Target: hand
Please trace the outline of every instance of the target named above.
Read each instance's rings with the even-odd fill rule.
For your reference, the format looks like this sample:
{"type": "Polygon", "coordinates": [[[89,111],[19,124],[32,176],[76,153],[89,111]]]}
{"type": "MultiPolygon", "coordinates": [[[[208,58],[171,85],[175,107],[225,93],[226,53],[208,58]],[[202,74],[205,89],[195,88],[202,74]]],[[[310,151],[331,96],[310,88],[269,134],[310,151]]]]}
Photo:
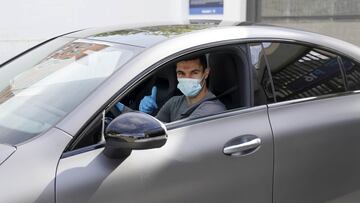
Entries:
{"type": "Polygon", "coordinates": [[[153,111],[157,109],[158,107],[156,103],[156,100],[157,90],[156,86],[153,86],[152,89],[151,95],[149,96],[145,96],[141,101],[139,106],[139,110],[142,112],[150,114],[154,112],[153,111]]]}
{"type": "Polygon", "coordinates": [[[115,105],[117,109],[121,112],[123,111],[125,107],[124,104],[123,104],[120,102],[119,102],[115,105]]]}

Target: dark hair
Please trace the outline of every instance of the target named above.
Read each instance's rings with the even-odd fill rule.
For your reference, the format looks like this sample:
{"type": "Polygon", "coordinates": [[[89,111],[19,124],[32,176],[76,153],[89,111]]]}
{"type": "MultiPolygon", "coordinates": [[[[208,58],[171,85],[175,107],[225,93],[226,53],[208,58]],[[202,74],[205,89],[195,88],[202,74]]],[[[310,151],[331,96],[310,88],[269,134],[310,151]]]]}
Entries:
{"type": "Polygon", "coordinates": [[[182,60],[177,61],[177,63],[181,61],[188,61],[195,60],[199,59],[200,60],[200,64],[201,64],[203,68],[203,72],[208,66],[207,65],[207,60],[205,55],[199,55],[197,56],[191,56],[180,59],[182,60]]]}

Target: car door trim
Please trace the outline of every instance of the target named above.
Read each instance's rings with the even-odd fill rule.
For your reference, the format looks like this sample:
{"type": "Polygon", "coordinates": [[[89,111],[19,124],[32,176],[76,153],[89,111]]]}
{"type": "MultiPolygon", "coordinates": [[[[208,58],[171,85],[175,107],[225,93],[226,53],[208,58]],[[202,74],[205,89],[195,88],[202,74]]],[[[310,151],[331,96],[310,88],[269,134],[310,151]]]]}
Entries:
{"type": "Polygon", "coordinates": [[[307,102],[312,101],[316,101],[326,99],[328,99],[340,97],[353,95],[360,94],[360,90],[356,90],[354,91],[342,92],[338,93],[323,95],[322,96],[310,97],[303,98],[290,100],[269,104],[268,105],[269,108],[273,108],[295,104],[307,102]]]}
{"type": "Polygon", "coordinates": [[[235,109],[225,111],[218,114],[210,115],[199,118],[193,119],[188,119],[188,118],[177,121],[171,123],[165,124],[167,130],[170,130],[183,127],[190,125],[194,125],[200,123],[218,119],[225,118],[238,115],[240,114],[244,114],[252,112],[260,111],[266,109],[267,109],[267,105],[259,105],[261,106],[250,107],[246,107],[235,109]]]}

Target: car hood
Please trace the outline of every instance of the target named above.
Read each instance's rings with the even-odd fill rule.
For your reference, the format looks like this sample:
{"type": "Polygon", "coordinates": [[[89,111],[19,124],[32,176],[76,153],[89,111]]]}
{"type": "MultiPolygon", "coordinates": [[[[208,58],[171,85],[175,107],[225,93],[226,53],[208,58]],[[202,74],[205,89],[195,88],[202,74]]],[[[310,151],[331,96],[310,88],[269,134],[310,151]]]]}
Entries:
{"type": "Polygon", "coordinates": [[[16,147],[8,145],[2,144],[0,144],[0,165],[5,161],[16,151],[16,147]]]}

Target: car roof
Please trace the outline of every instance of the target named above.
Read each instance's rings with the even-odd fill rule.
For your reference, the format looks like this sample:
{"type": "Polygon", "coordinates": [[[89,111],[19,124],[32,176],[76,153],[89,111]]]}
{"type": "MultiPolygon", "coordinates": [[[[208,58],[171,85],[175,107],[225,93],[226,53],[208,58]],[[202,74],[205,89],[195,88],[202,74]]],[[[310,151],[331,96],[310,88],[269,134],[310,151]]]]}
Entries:
{"type": "Polygon", "coordinates": [[[125,44],[135,46],[146,48],[168,39],[178,35],[198,30],[214,27],[214,25],[198,24],[199,25],[189,24],[185,25],[163,25],[151,26],[129,27],[108,27],[91,29],[87,29],[67,35],[67,37],[71,37],[102,41],[108,42],[115,43],[125,44]]]}

